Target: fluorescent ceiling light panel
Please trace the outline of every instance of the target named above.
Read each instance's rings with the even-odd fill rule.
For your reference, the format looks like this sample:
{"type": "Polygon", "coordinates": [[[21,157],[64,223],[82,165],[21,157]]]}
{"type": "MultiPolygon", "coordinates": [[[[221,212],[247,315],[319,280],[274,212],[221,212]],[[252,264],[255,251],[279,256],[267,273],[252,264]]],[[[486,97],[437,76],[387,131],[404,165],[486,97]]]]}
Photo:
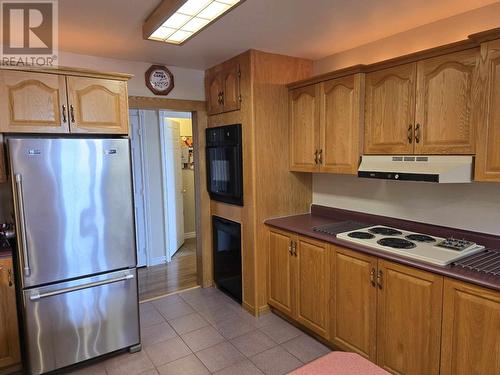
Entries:
{"type": "Polygon", "coordinates": [[[172,14],[146,38],[153,40],[162,41],[173,44],[181,44],[227,12],[232,8],[245,0],[187,0],[179,9],[172,14]]]}

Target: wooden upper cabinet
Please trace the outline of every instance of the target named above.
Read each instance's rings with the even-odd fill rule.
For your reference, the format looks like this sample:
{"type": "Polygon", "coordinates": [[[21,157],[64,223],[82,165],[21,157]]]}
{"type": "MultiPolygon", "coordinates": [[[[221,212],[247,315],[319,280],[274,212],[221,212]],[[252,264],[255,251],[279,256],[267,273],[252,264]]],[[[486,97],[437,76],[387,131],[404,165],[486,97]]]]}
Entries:
{"type": "Polygon", "coordinates": [[[369,154],[413,154],[413,148],[412,137],[413,131],[415,104],[415,93],[416,63],[409,64],[370,73],[366,75],[365,114],[365,140],[364,153],[369,154]]]}
{"type": "Polygon", "coordinates": [[[205,81],[207,101],[207,110],[209,115],[211,115],[238,110],[241,108],[241,98],[240,79],[241,75],[240,66],[237,62],[227,62],[220,66],[215,69],[217,70],[207,71],[205,81]]]}
{"type": "Polygon", "coordinates": [[[71,133],[97,133],[128,134],[128,99],[126,82],[104,79],[77,77],[68,77],[68,93],[70,109],[69,113],[71,133]]]}
{"type": "Polygon", "coordinates": [[[222,98],[223,108],[223,112],[235,111],[240,109],[240,71],[239,64],[234,64],[221,72],[221,80],[223,89],[222,98]]]}
{"type": "Polygon", "coordinates": [[[377,322],[377,364],[393,374],[418,375],[424,374],[428,375],[439,374],[442,304],[443,277],[408,267],[385,261],[378,260],[379,284],[377,322]]]}
{"type": "Polygon", "coordinates": [[[290,170],[302,172],[314,172],[319,170],[318,157],[319,131],[319,104],[318,95],[319,87],[314,85],[304,87],[292,90],[289,94],[289,122],[290,140],[289,144],[290,160],[290,170]]]}
{"type": "Polygon", "coordinates": [[[483,45],[482,50],[482,55],[487,55],[481,67],[481,79],[484,89],[483,99],[481,105],[481,116],[479,116],[476,152],[475,173],[475,180],[480,181],[495,181],[500,182],[500,79],[500,40],[496,40],[483,45]]]}
{"type": "Polygon", "coordinates": [[[332,246],[333,254],[332,267],[332,293],[331,316],[331,341],[340,348],[357,353],[372,361],[376,362],[376,323],[377,301],[377,290],[374,281],[377,268],[377,258],[369,256],[337,246],[332,246]]]}
{"type": "Polygon", "coordinates": [[[68,132],[66,88],[66,80],[65,76],[58,75],[5,70],[0,72],[0,132],[11,133],[15,132],[20,133],[63,133],[68,132]]]}
{"type": "Polygon", "coordinates": [[[479,104],[480,95],[479,78],[479,52],[476,48],[425,60],[419,61],[417,65],[417,92],[415,122],[415,154],[473,154],[475,146],[475,128],[473,111],[479,104]]]}
{"type": "Polygon", "coordinates": [[[330,257],[329,246],[325,243],[308,238],[299,236],[296,242],[294,253],[296,260],[295,284],[296,288],[296,317],[297,321],[318,334],[324,338],[329,338],[329,321],[330,317],[329,313],[330,299],[330,257]]]}
{"type": "Polygon", "coordinates": [[[441,359],[441,375],[495,375],[500,374],[500,300],[499,293],[449,279],[445,279],[444,288],[444,298],[441,359]]]}
{"type": "Polygon", "coordinates": [[[220,74],[208,74],[205,81],[207,96],[207,111],[209,115],[221,113],[223,112],[222,92],[223,92],[221,76],[220,74]]]}
{"type": "Polygon", "coordinates": [[[358,166],[361,149],[363,110],[364,74],[357,74],[320,83],[320,139],[319,162],[321,172],[356,174],[358,166]]]}
{"type": "Polygon", "coordinates": [[[269,231],[269,257],[268,278],[269,282],[268,289],[268,294],[269,302],[272,306],[289,315],[292,316],[294,308],[294,297],[292,293],[293,289],[292,266],[292,242],[295,238],[294,235],[281,231],[273,229],[269,231]]]}
{"type": "Polygon", "coordinates": [[[0,373],[6,368],[19,364],[21,360],[17,319],[16,301],[12,260],[11,256],[6,258],[0,258],[0,373]]]}

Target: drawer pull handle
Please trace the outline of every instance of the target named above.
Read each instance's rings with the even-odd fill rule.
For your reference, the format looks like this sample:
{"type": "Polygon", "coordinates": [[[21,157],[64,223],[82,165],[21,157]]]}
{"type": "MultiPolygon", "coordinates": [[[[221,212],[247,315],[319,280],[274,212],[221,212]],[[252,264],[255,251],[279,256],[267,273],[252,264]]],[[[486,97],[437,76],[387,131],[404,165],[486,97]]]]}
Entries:
{"type": "Polygon", "coordinates": [[[376,274],[375,268],[372,268],[370,274],[370,281],[372,286],[375,287],[376,285],[375,276],[375,272],[376,274]]]}
{"type": "Polygon", "coordinates": [[[380,290],[381,289],[383,288],[383,274],[382,270],[379,270],[377,276],[377,284],[380,290]]]}
{"type": "Polygon", "coordinates": [[[124,276],[112,279],[100,281],[93,282],[85,284],[72,287],[64,288],[44,293],[41,294],[37,292],[33,292],[30,297],[30,301],[36,301],[41,299],[71,292],[77,291],[94,287],[101,286],[117,282],[129,280],[134,278],[134,274],[129,274],[124,276]]]}

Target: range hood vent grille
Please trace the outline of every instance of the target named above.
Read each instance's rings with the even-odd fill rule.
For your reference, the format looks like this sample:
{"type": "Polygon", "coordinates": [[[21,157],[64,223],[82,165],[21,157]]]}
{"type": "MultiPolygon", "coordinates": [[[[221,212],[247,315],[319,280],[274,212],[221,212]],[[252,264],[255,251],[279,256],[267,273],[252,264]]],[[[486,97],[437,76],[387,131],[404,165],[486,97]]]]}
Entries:
{"type": "Polygon", "coordinates": [[[358,172],[358,177],[406,181],[430,182],[441,183],[468,183],[472,182],[473,161],[473,156],[441,156],[411,155],[381,156],[363,155],[358,172]]]}

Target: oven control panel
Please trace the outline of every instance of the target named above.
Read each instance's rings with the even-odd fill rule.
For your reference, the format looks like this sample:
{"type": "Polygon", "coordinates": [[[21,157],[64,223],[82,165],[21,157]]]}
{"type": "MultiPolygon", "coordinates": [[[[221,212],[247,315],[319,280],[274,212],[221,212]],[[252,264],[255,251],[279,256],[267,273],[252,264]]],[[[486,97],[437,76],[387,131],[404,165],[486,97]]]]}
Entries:
{"type": "Polygon", "coordinates": [[[475,245],[475,243],[470,241],[452,238],[447,238],[436,245],[436,246],[453,250],[458,251],[462,251],[469,248],[474,245],[475,245]]]}

